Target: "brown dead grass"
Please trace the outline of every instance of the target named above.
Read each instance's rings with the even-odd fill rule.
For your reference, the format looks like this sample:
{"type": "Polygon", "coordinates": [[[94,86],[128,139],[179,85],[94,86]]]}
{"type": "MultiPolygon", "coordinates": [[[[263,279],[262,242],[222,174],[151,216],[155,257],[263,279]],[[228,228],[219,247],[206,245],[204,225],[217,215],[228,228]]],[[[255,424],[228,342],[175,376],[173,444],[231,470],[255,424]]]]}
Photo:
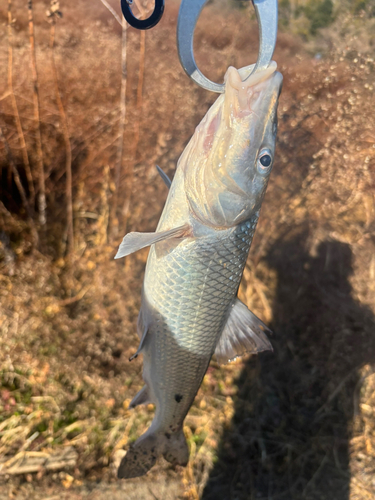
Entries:
{"type": "MultiPolygon", "coordinates": [[[[188,468],[175,472],[163,461],[145,478],[111,486],[112,495],[139,491],[142,498],[265,498],[358,500],[373,497],[374,442],[373,392],[375,288],[374,189],[375,185],[374,60],[349,49],[336,48],[328,60],[317,61],[307,56],[297,39],[281,33],[275,57],[284,76],[284,89],[280,103],[278,155],[240,292],[241,298],[274,329],[274,353],[219,368],[213,361],[186,421],[185,431],[192,451],[188,468]]],[[[118,451],[146,430],[153,416],[153,408],[128,409],[129,400],[141,386],[141,360],[127,361],[137,346],[135,327],[147,249],[127,258],[126,263],[112,261],[118,241],[109,244],[107,234],[112,196],[119,116],[120,68],[120,28],[103,6],[80,1],[61,6],[64,16],[56,28],[56,61],[72,144],[76,248],[72,267],[66,261],[63,135],[54,96],[48,48],[49,27],[45,19],[46,3],[35,4],[37,54],[40,76],[42,137],[45,157],[48,225],[39,250],[35,250],[17,191],[8,181],[5,156],[1,156],[2,180],[0,212],[1,238],[0,259],[0,463],[21,452],[52,451],[72,444],[79,454],[76,468],[61,475],[41,474],[3,481],[2,492],[15,498],[42,498],[67,488],[70,498],[99,498],[109,494],[93,486],[95,480],[114,481],[112,463],[118,451]]],[[[129,29],[127,110],[125,160],[119,193],[131,193],[128,230],[154,230],[167,193],[156,172],[156,163],[172,176],[178,156],[215,97],[190,83],[179,66],[175,44],[176,5],[170,3],[161,24],[147,34],[142,114],[136,107],[139,34],[129,29]],[[139,126],[140,141],[135,152],[133,141],[139,126]]],[[[249,63],[249,54],[256,53],[256,34],[241,11],[212,11],[203,14],[197,32],[198,62],[211,78],[219,81],[230,63],[238,67],[249,63]]],[[[15,4],[14,86],[34,173],[35,159],[26,15],[21,2],[15,4]]],[[[7,125],[7,138],[22,174],[22,157],[6,86],[1,91],[2,117],[7,125]]],[[[1,81],[6,82],[6,50],[0,55],[1,81]]],[[[4,34],[0,42],[5,49],[7,41],[4,34]]]]}

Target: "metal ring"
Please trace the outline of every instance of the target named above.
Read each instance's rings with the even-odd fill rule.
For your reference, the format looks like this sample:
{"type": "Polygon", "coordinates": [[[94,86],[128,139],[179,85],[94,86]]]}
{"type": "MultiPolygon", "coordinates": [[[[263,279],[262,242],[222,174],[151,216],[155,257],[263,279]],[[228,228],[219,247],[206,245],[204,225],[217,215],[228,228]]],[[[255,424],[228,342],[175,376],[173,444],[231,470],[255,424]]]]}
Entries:
{"type": "Polygon", "coordinates": [[[164,0],[155,0],[155,5],[153,13],[151,14],[149,18],[142,20],[139,19],[134,16],[130,7],[131,4],[133,3],[132,0],[121,0],[121,6],[122,12],[127,22],[133,27],[140,30],[144,30],[149,29],[155,26],[160,20],[163,14],[164,10],[164,0]]]}

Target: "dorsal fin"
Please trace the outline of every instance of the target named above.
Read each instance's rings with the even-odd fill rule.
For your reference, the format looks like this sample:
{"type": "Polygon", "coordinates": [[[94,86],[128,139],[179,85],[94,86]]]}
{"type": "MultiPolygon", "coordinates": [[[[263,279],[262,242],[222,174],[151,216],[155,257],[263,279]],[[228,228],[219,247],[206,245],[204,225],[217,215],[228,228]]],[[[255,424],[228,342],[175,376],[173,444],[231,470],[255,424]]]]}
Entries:
{"type": "Polygon", "coordinates": [[[172,183],[172,182],[166,173],[157,165],[156,164],[156,168],[161,177],[163,181],[167,187],[169,189],[172,183]]]}

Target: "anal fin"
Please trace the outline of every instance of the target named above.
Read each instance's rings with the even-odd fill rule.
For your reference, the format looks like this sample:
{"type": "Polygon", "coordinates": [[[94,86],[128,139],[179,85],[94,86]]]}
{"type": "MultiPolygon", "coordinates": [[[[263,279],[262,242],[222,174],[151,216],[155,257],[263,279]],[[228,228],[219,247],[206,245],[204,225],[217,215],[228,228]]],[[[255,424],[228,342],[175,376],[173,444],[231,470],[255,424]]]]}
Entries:
{"type": "Polygon", "coordinates": [[[152,403],[152,402],[149,395],[149,390],[146,384],[135,396],[132,400],[129,405],[129,408],[133,408],[139,405],[152,403]]]}
{"type": "Polygon", "coordinates": [[[147,326],[143,331],[139,346],[135,354],[132,355],[129,359],[129,361],[131,361],[136,358],[137,358],[139,354],[140,354],[145,342],[147,336],[148,330],[147,326]]]}
{"type": "Polygon", "coordinates": [[[120,245],[116,255],[114,258],[117,259],[124,257],[141,249],[154,244],[158,242],[173,238],[181,238],[188,234],[191,228],[189,224],[184,224],[184,225],[168,230],[159,232],[147,233],[132,232],[127,234],[123,239],[120,245]]]}
{"type": "Polygon", "coordinates": [[[273,350],[272,346],[266,334],[271,332],[265,324],[258,318],[237,298],[234,302],[226,324],[216,347],[215,354],[219,363],[222,364],[232,361],[236,358],[247,353],[256,353],[267,350],[273,350]]]}

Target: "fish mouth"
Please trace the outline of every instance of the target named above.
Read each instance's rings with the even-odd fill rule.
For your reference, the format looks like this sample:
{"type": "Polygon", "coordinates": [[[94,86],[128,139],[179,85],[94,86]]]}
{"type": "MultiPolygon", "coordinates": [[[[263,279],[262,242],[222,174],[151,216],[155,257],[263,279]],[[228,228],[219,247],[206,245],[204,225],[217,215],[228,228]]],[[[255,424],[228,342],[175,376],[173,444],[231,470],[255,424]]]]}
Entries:
{"type": "Polygon", "coordinates": [[[269,96],[276,97],[276,103],[280,95],[283,77],[277,70],[277,66],[276,62],[272,61],[269,66],[265,69],[252,74],[255,65],[245,67],[238,70],[233,67],[229,67],[225,76],[225,89],[224,116],[226,125],[230,127],[233,121],[244,118],[252,113],[262,116],[263,111],[270,108],[269,96]]]}

